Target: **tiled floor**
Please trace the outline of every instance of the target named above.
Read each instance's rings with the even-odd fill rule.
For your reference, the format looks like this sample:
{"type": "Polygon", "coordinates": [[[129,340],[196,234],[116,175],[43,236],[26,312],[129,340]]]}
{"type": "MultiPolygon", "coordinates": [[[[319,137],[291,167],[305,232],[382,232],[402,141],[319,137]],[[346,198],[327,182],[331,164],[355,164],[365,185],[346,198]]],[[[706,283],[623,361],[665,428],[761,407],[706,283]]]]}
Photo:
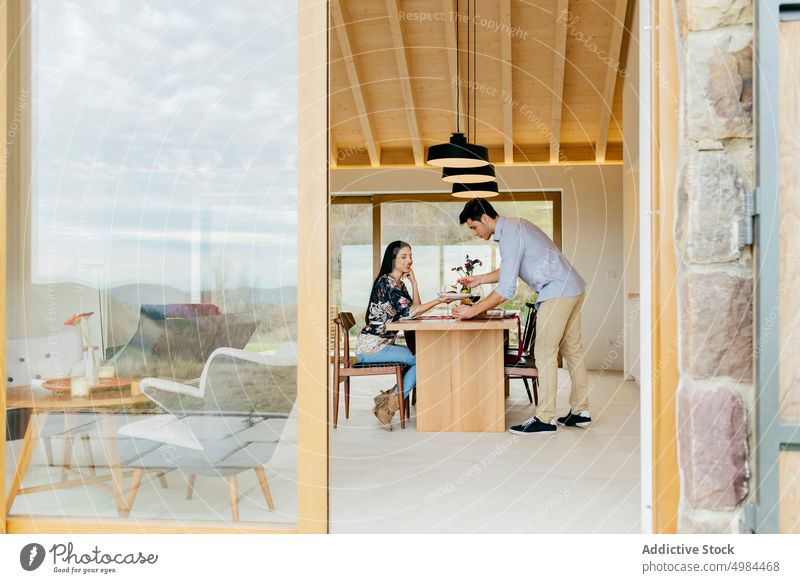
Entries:
{"type": "MultiPolygon", "coordinates": [[[[370,412],[373,394],[388,386],[386,378],[365,378],[352,381],[351,419],[341,420],[332,437],[330,532],[500,532],[637,533],[640,529],[639,391],[636,382],[624,381],[619,373],[591,373],[590,382],[591,411],[595,422],[590,429],[560,428],[555,435],[543,437],[521,437],[510,434],[416,433],[412,427],[401,431],[397,422],[392,433],[383,430],[370,412]]],[[[513,381],[506,425],[518,423],[532,414],[521,381],[513,381]]],[[[568,375],[560,370],[559,410],[568,407],[568,375]]]]}
{"type": "MultiPolygon", "coordinates": [[[[593,426],[588,429],[562,429],[548,437],[519,437],[506,433],[484,434],[459,433],[425,434],[414,431],[414,418],[408,429],[385,432],[371,414],[372,396],[387,385],[387,378],[354,379],[351,417],[331,433],[330,532],[519,532],[634,533],[639,531],[639,386],[615,374],[590,374],[593,426]]],[[[168,488],[163,488],[155,477],[143,483],[130,519],[230,520],[229,488],[222,478],[198,478],[194,499],[186,500],[186,476],[177,471],[167,475],[168,488]]],[[[241,521],[295,523],[297,493],[295,428],[290,428],[267,468],[277,512],[267,512],[254,472],[246,472],[240,477],[241,521]]],[[[114,498],[107,490],[92,486],[27,494],[16,498],[11,514],[116,517],[114,498]]],[[[60,480],[60,469],[47,465],[42,447],[37,447],[24,485],[28,486],[60,480]]],[[[509,426],[528,417],[531,411],[521,381],[514,381],[506,419],[509,426]]],[[[96,427],[88,431],[96,464],[102,466],[106,446],[96,427]]],[[[8,444],[7,485],[21,441],[8,444]]],[[[74,464],[85,469],[88,464],[83,443],[76,445],[74,464]]],[[[567,405],[568,378],[562,370],[559,411],[567,405]]],[[[56,460],[61,460],[62,441],[52,440],[56,460]]]]}

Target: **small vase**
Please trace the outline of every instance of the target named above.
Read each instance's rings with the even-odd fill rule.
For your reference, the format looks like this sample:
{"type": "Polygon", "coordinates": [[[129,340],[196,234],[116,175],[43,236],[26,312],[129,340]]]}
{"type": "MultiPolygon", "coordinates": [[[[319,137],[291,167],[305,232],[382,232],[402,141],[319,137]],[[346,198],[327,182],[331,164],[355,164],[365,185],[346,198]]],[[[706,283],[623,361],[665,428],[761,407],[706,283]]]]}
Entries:
{"type": "Polygon", "coordinates": [[[83,318],[80,322],[80,329],[83,342],[83,355],[85,372],[84,375],[88,381],[90,386],[95,386],[97,383],[97,363],[95,357],[95,350],[98,348],[92,345],[87,319],[83,318]]]}
{"type": "MultiPolygon", "coordinates": [[[[464,294],[468,294],[471,292],[471,288],[465,287],[467,286],[462,286],[460,293],[464,294]]],[[[461,304],[464,305],[471,305],[471,301],[469,297],[461,299],[461,304]]]]}
{"type": "Polygon", "coordinates": [[[84,360],[85,376],[90,386],[97,386],[97,367],[95,357],[95,352],[96,348],[92,346],[84,347],[84,360]]]}

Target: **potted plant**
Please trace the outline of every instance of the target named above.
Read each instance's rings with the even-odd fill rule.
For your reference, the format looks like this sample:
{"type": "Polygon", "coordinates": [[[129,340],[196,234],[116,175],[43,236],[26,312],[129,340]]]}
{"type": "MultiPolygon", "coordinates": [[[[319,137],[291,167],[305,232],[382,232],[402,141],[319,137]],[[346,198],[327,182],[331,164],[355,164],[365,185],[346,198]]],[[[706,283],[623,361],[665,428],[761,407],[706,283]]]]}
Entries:
{"type": "MultiPolygon", "coordinates": [[[[478,259],[470,259],[469,255],[467,254],[463,265],[452,268],[452,270],[458,273],[462,277],[472,276],[476,266],[482,266],[482,262],[478,259]]],[[[460,292],[466,294],[471,293],[471,288],[463,284],[462,285],[460,292]]],[[[464,304],[471,304],[470,298],[464,298],[461,303],[464,304]]]]}

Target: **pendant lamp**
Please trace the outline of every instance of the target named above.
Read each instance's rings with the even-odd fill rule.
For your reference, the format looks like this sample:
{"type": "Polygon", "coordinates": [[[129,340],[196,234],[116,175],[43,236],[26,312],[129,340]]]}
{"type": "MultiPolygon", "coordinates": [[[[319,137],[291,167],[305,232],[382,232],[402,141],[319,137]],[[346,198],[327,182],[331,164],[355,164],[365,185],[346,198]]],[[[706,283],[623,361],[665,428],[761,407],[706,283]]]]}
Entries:
{"type": "MultiPolygon", "coordinates": [[[[489,164],[488,148],[479,145],[468,143],[468,136],[461,132],[460,123],[460,98],[456,98],[456,131],[452,134],[448,143],[435,145],[428,149],[426,161],[430,166],[445,168],[473,168],[485,166],[489,164]]],[[[456,49],[459,45],[458,38],[460,17],[459,0],[455,0],[455,7],[456,49]]],[[[456,63],[457,92],[460,91],[461,83],[459,60],[457,56],[456,63]]],[[[469,117],[469,106],[466,113],[469,117]]]]}
{"type": "MultiPolygon", "coordinates": [[[[476,51],[475,16],[475,5],[477,0],[467,0],[467,15],[468,19],[467,30],[467,87],[472,87],[472,99],[470,103],[470,91],[467,91],[467,136],[469,136],[471,127],[473,143],[476,141],[477,83],[476,51]],[[469,26],[471,22],[473,30],[472,42],[470,42],[469,26]],[[470,56],[472,61],[472,74],[470,75],[470,56]],[[473,76],[473,82],[470,86],[470,76],[473,76]]],[[[442,180],[449,183],[460,184],[480,184],[496,180],[494,167],[490,164],[474,167],[466,167],[453,164],[443,167],[442,180]]],[[[480,148],[487,151],[486,161],[488,159],[488,151],[485,147],[474,145],[473,148],[480,148]]]]}
{"type": "Polygon", "coordinates": [[[427,164],[437,167],[472,168],[488,165],[488,149],[485,147],[468,143],[465,134],[456,132],[451,135],[449,143],[436,145],[429,148],[427,158],[427,164]]]}
{"type": "Polygon", "coordinates": [[[472,168],[458,168],[446,167],[443,169],[442,180],[451,183],[477,183],[495,180],[495,170],[493,165],[489,164],[488,165],[472,168]]]}
{"type": "Polygon", "coordinates": [[[452,196],[456,198],[489,198],[498,196],[498,185],[496,181],[468,184],[458,183],[454,184],[452,190],[452,196]]]}

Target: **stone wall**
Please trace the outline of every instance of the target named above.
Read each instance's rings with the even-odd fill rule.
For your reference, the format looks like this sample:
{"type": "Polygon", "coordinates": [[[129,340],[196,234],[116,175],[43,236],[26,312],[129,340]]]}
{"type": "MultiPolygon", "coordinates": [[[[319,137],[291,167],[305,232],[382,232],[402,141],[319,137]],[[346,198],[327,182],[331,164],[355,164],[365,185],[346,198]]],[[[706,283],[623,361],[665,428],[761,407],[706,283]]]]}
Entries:
{"type": "Polygon", "coordinates": [[[744,506],[752,492],[755,408],[753,326],[753,266],[751,249],[742,244],[744,195],[754,187],[753,100],[753,0],[675,0],[680,36],[677,40],[681,90],[680,162],[681,173],[677,189],[676,251],[678,255],[678,297],[680,349],[680,380],[677,405],[678,452],[681,481],[679,532],[741,532],[744,506]]]}

